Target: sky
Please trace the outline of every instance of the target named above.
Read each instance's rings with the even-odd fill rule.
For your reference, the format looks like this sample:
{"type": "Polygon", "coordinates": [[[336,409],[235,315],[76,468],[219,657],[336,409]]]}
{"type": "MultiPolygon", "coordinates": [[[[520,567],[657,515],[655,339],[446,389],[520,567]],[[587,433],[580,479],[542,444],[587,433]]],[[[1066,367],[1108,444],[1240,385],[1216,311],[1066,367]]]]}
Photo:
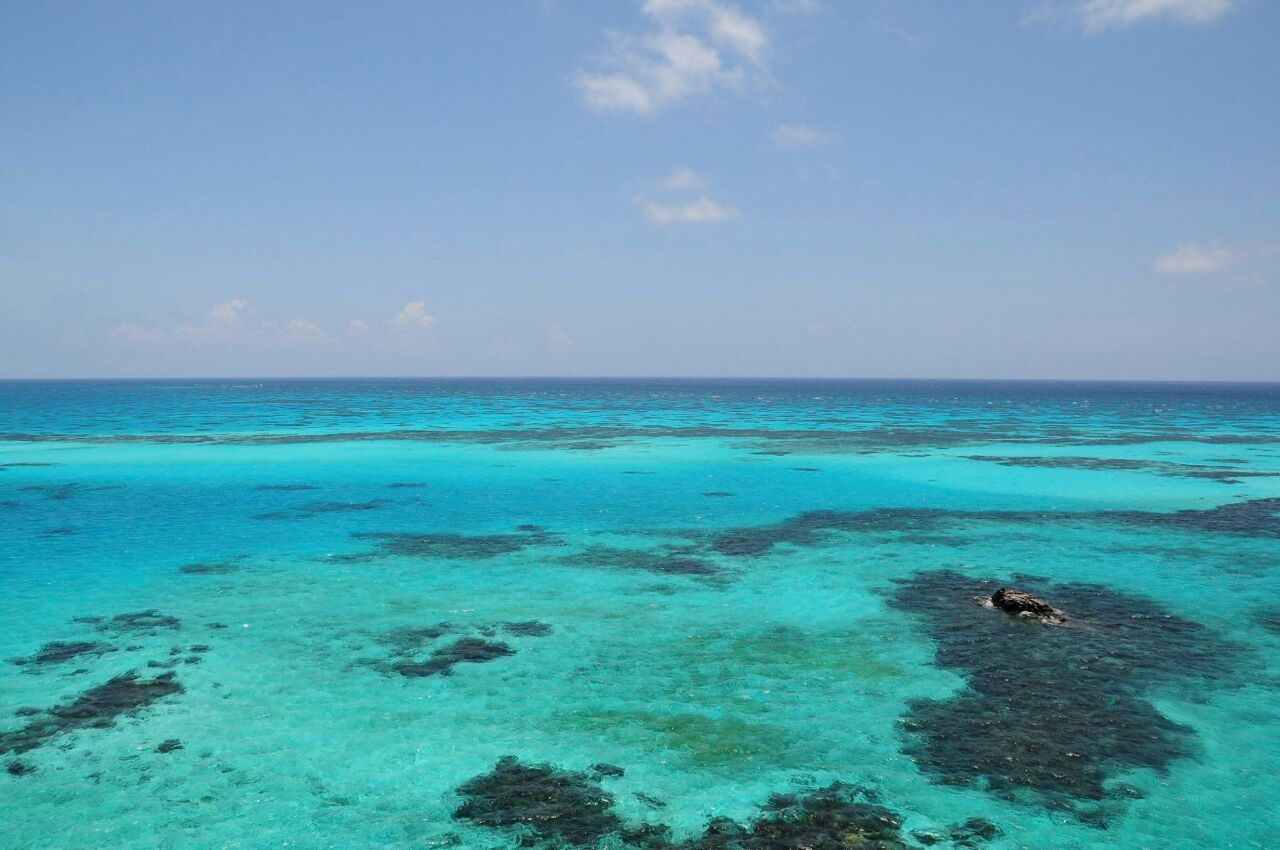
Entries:
{"type": "Polygon", "coordinates": [[[511,0],[339,3],[313,2],[0,3],[0,377],[435,376],[686,376],[1280,380],[1280,4],[1265,0],[511,0]]]}

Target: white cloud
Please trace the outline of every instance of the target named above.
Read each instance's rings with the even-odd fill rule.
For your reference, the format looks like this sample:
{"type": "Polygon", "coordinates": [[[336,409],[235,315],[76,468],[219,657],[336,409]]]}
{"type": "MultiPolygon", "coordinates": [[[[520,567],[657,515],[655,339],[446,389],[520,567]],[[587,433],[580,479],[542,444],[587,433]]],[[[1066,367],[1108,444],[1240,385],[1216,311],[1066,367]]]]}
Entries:
{"type": "Polygon", "coordinates": [[[328,333],[320,326],[308,319],[294,318],[282,323],[257,316],[246,299],[235,298],[212,307],[202,323],[187,322],[168,327],[155,327],[136,322],[122,323],[108,331],[108,338],[131,345],[170,346],[249,345],[286,345],[322,342],[329,339],[328,333]]]}
{"type": "Polygon", "coordinates": [[[681,99],[721,88],[739,89],[752,74],[764,75],[768,36],[762,24],[736,7],[718,0],[645,0],[640,10],[650,22],[650,30],[643,35],[609,32],[610,46],[598,59],[605,69],[579,72],[573,80],[588,105],[601,110],[652,114],[681,99]]]}
{"type": "Polygon", "coordinates": [[[773,0],[773,6],[780,11],[790,14],[795,14],[799,15],[816,13],[821,7],[819,0],[773,0]]]}
{"type": "Polygon", "coordinates": [[[328,334],[316,324],[306,319],[300,318],[295,318],[288,321],[281,331],[281,335],[284,340],[291,342],[319,342],[328,338],[328,334]]]}
{"type": "Polygon", "coordinates": [[[774,146],[781,149],[798,149],[812,147],[833,142],[835,137],[831,134],[802,124],[781,124],[776,128],[771,137],[774,146]]]}
{"type": "Polygon", "coordinates": [[[174,331],[178,337],[193,341],[215,339],[225,339],[237,336],[246,328],[246,316],[250,306],[248,301],[238,298],[234,298],[226,302],[214,306],[210,311],[205,322],[201,324],[182,324],[174,331]]]}
{"type": "Polygon", "coordinates": [[[652,222],[662,224],[689,224],[717,222],[737,217],[741,213],[737,207],[716,201],[704,194],[699,197],[692,196],[695,191],[706,189],[710,183],[706,178],[689,168],[682,168],[673,172],[656,183],[656,192],[660,199],[655,199],[648,194],[640,194],[634,199],[646,218],[652,222]]]}
{"type": "Polygon", "coordinates": [[[553,348],[560,349],[564,349],[569,347],[573,344],[571,339],[560,325],[554,325],[549,329],[548,338],[549,345],[553,348]]]}
{"type": "Polygon", "coordinates": [[[651,113],[657,108],[656,99],[644,85],[623,74],[579,74],[575,81],[585,101],[593,107],[604,110],[615,111],[631,111],[641,113],[651,113]]]}
{"type": "Polygon", "coordinates": [[[390,336],[401,344],[419,341],[435,342],[430,331],[435,327],[435,317],[427,312],[425,299],[405,304],[385,325],[395,334],[374,335],[368,322],[359,318],[348,322],[342,335],[333,335],[318,323],[306,318],[298,317],[282,320],[259,316],[246,299],[235,298],[214,306],[201,323],[189,322],[166,326],[127,321],[110,328],[106,336],[113,342],[131,346],[174,347],[242,346],[267,347],[313,345],[317,344],[355,346],[382,345],[390,336]]]}
{"type": "Polygon", "coordinates": [[[430,331],[435,322],[435,317],[427,313],[424,300],[418,300],[406,304],[390,323],[397,327],[409,329],[430,331]]]}
{"type": "Polygon", "coordinates": [[[209,313],[209,322],[213,324],[234,324],[240,321],[244,312],[250,304],[242,299],[236,298],[222,304],[214,306],[209,313]]]}
{"type": "Polygon", "coordinates": [[[1238,259],[1236,252],[1218,243],[1203,245],[1196,243],[1189,243],[1170,253],[1156,259],[1154,267],[1157,272],[1168,275],[1210,274],[1223,271],[1235,264],[1238,259]]]}
{"type": "Polygon", "coordinates": [[[1038,20],[1069,18],[1075,21],[1089,34],[1111,29],[1122,29],[1147,20],[1165,20],[1187,24],[1204,24],[1213,22],[1232,12],[1236,5],[1235,0],[1079,0],[1070,4],[1048,3],[1043,5],[1028,18],[1038,20]]]}
{"type": "Polygon", "coordinates": [[[658,182],[659,187],[665,190],[676,191],[686,191],[704,185],[706,180],[690,168],[680,168],[658,182]]]}
{"type": "Polygon", "coordinates": [[[767,34],[760,23],[732,5],[707,2],[698,4],[685,3],[684,6],[695,6],[704,8],[709,20],[709,30],[713,40],[724,45],[746,57],[751,62],[757,64],[762,63],[768,40],[767,34]]]}
{"type": "Polygon", "coordinates": [[[740,214],[740,210],[736,207],[718,202],[704,196],[696,200],[685,203],[661,203],[645,198],[638,199],[644,214],[650,221],[661,224],[684,223],[689,224],[717,222],[735,218],[740,214]]]}

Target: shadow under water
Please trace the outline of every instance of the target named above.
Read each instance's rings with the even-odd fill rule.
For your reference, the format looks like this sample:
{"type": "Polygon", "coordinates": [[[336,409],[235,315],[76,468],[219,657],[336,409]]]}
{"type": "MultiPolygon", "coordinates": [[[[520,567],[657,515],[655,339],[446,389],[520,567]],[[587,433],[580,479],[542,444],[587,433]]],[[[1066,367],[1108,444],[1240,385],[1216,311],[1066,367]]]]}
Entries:
{"type": "Polygon", "coordinates": [[[445,532],[415,533],[385,532],[356,533],[352,535],[354,539],[375,541],[378,547],[376,554],[421,558],[439,558],[463,560],[482,560],[515,553],[533,546],[560,545],[560,537],[532,526],[523,526],[515,533],[473,535],[445,532]]]}
{"type": "Polygon", "coordinates": [[[167,672],[149,680],[140,680],[133,671],[115,677],[86,691],[70,702],[55,706],[37,714],[35,719],[19,730],[0,734],[0,753],[22,754],[41,746],[51,739],[63,733],[83,728],[109,728],[119,716],[133,714],[154,702],[165,697],[183,692],[183,687],[176,681],[174,672],[167,672]]]}
{"type": "Polygon", "coordinates": [[[755,556],[765,554],[778,544],[805,546],[823,545],[829,533],[925,532],[935,530],[950,522],[980,522],[1034,524],[1075,523],[1088,521],[1105,522],[1197,532],[1217,532],[1280,540],[1280,498],[1261,498],[1222,504],[1213,508],[1158,512],[1126,510],[1072,511],[1010,511],[992,510],[972,511],[935,508],[881,508],[859,511],[817,510],[807,511],[776,523],[736,528],[715,534],[710,542],[713,550],[727,556],[755,556]]]}
{"type": "MultiPolygon", "coordinates": [[[[588,774],[543,764],[525,764],[509,755],[499,760],[493,769],[464,783],[457,791],[464,801],[454,812],[455,819],[508,833],[523,846],[555,848],[591,848],[620,845],[651,850],[907,850],[912,846],[901,834],[902,819],[897,813],[878,804],[875,791],[839,782],[798,794],[773,794],[761,808],[761,815],[745,825],[724,817],[712,818],[701,835],[679,842],[674,841],[669,826],[647,823],[629,827],[613,809],[614,797],[596,781],[623,775],[620,767],[588,774]]],[[[1000,829],[978,818],[952,828],[947,837],[966,846],[996,836],[1000,829]]]]}
{"type": "Polygon", "coordinates": [[[1150,473],[1168,477],[1196,478],[1213,480],[1226,484],[1238,484],[1242,478],[1257,477],[1276,477],[1280,472],[1251,470],[1234,467],[1222,467],[1139,459],[1061,456],[1014,456],[992,455],[965,455],[966,460],[993,463],[1010,467],[1041,468],[1104,471],[1133,471],[1150,473]]]}
{"type": "Polygon", "coordinates": [[[1240,650],[1197,624],[1171,615],[1149,600],[1091,584],[1054,584],[1041,577],[1015,576],[1017,586],[1048,600],[1068,616],[1067,624],[1055,626],[1006,614],[979,603],[1001,585],[943,569],[902,579],[890,598],[891,606],[920,616],[930,637],[937,643],[937,664],[966,676],[966,685],[948,699],[913,701],[905,718],[906,751],[926,773],[947,784],[978,786],[1005,799],[1070,812],[1092,825],[1105,826],[1108,810],[1119,806],[1097,804],[1135,794],[1135,789],[1107,785],[1123,771],[1138,767],[1164,772],[1174,760],[1192,755],[1193,730],[1166,717],[1145,697],[1153,688],[1194,679],[1202,683],[1222,682],[1231,676],[1240,650]]]}
{"type": "Polygon", "coordinates": [[[9,659],[18,666],[42,667],[60,664],[69,660],[86,656],[97,656],[116,651],[115,646],[100,641],[54,641],[45,644],[32,656],[9,659]]]}
{"type": "Polygon", "coordinates": [[[719,575],[721,571],[715,565],[677,549],[649,550],[596,545],[590,545],[580,552],[557,559],[559,563],[570,566],[642,571],[667,576],[677,575],[706,578],[719,575]]]}

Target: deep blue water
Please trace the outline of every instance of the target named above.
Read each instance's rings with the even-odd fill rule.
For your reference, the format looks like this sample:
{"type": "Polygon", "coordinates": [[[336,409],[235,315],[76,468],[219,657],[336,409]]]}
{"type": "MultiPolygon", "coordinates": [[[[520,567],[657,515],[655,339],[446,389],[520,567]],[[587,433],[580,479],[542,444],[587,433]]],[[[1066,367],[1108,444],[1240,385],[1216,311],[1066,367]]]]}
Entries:
{"type": "Polygon", "coordinates": [[[134,848],[717,847],[1272,848],[1280,817],[1280,386],[1000,382],[242,380],[0,383],[0,764],[0,848],[134,848]],[[1002,583],[1035,591],[1067,613],[1066,626],[1014,618],[979,603],[1002,583]]]}

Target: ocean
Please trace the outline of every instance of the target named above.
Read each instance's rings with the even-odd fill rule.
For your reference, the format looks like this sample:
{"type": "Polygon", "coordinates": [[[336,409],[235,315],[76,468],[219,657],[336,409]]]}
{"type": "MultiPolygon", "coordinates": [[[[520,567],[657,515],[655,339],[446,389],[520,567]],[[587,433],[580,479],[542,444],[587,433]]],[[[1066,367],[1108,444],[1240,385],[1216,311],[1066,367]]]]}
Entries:
{"type": "Polygon", "coordinates": [[[330,380],[0,382],[0,814],[0,848],[260,848],[421,850],[425,848],[1055,848],[1275,848],[1280,826],[1280,385],[773,380],[330,380]],[[1060,625],[1010,615],[982,603],[1001,585],[1036,593],[1065,615],[1060,625]]]}

